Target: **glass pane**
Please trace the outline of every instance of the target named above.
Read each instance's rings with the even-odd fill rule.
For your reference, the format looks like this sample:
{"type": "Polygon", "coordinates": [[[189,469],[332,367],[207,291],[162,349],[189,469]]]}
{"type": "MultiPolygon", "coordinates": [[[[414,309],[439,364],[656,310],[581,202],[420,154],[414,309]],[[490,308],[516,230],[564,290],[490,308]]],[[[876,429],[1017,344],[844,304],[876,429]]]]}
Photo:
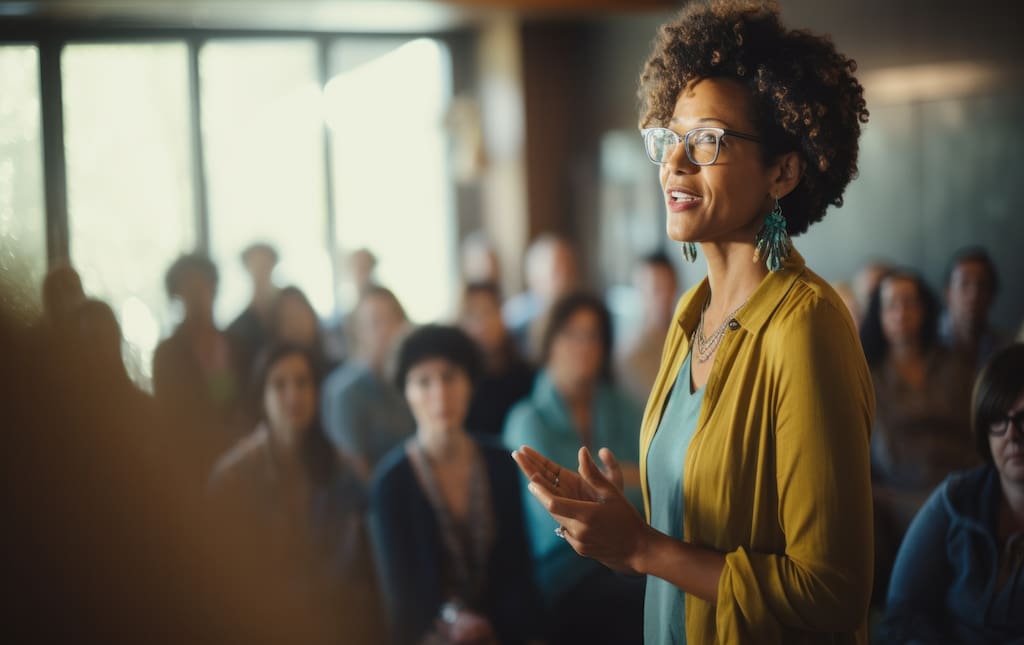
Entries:
{"type": "Polygon", "coordinates": [[[5,297],[14,300],[4,304],[28,314],[37,312],[39,304],[39,289],[46,266],[46,246],[40,110],[38,49],[34,46],[0,46],[0,273],[5,297]]]}
{"type": "Polygon", "coordinates": [[[210,41],[200,50],[201,109],[210,216],[211,251],[222,275],[216,308],[217,320],[225,326],[246,307],[252,288],[240,260],[240,252],[253,241],[266,241],[275,246],[281,258],[274,277],[278,284],[294,284],[303,289],[322,316],[333,309],[333,282],[326,240],[325,151],[316,44],[306,40],[244,41],[210,41]]]}
{"type": "Polygon", "coordinates": [[[451,313],[455,295],[456,275],[454,202],[443,123],[451,92],[450,56],[441,43],[426,38],[407,41],[353,39],[336,42],[331,51],[331,78],[325,89],[326,118],[332,133],[333,178],[337,220],[335,245],[342,252],[368,246],[378,257],[378,280],[395,291],[415,321],[431,321],[451,313]]]}
{"type": "Polygon", "coordinates": [[[163,285],[163,274],[175,257],[194,246],[195,217],[190,142],[186,46],[182,43],[140,44],[67,45],[62,53],[62,67],[71,255],[88,295],[106,300],[118,315],[130,351],[129,369],[143,381],[149,377],[152,352],[159,339],[173,326],[163,285]]]}

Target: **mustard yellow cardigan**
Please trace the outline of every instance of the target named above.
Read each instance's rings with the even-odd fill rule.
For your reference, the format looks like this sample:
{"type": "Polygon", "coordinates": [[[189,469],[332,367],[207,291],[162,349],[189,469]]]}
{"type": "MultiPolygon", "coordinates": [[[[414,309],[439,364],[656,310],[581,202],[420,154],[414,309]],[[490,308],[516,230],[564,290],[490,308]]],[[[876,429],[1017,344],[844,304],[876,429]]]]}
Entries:
{"type": "MultiPolygon", "coordinates": [[[[724,553],[726,560],[714,605],[688,594],[684,605],[688,645],[711,643],[867,643],[866,619],[872,583],[873,537],[869,450],[874,400],[869,372],[849,312],[829,284],[804,266],[804,259],[794,251],[782,271],[768,275],[739,313],[717,351],[694,436],[686,454],[684,469],[684,541],[724,553]]],[[[645,508],[650,519],[646,457],[672,385],[689,349],[689,336],[695,328],[708,293],[707,279],[681,297],[666,343],[657,380],[648,401],[641,430],[640,466],[645,508]]]]}

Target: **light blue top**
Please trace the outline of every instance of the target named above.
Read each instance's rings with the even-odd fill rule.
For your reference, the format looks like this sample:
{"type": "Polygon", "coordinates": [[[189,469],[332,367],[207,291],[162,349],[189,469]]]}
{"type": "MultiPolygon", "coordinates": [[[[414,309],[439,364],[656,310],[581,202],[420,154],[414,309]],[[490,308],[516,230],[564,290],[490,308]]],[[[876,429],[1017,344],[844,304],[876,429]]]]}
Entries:
{"type": "MultiPolygon", "coordinates": [[[[506,446],[513,450],[527,444],[572,472],[577,472],[580,439],[567,406],[546,372],[542,370],[538,375],[531,395],[511,408],[502,437],[506,446]]],[[[533,559],[537,584],[549,605],[589,574],[604,565],[578,555],[567,542],[553,533],[557,524],[538,501],[526,489],[527,479],[520,476],[525,522],[533,559]]],[[[621,463],[638,464],[641,411],[628,395],[607,383],[598,387],[594,400],[591,454],[597,459],[598,448],[608,447],[621,463]]],[[[642,513],[643,505],[640,487],[627,487],[626,495],[642,513]]]]}
{"type": "MultiPolygon", "coordinates": [[[[676,539],[683,540],[683,474],[686,451],[695,432],[704,393],[703,387],[691,393],[691,355],[688,355],[681,367],[649,449],[647,461],[647,475],[651,504],[651,525],[656,529],[676,539]]],[[[684,645],[686,641],[684,613],[684,593],[676,586],[660,578],[647,576],[644,609],[644,645],[684,645]]]]}
{"type": "Polygon", "coordinates": [[[388,452],[415,431],[415,422],[402,394],[390,384],[377,377],[369,367],[359,361],[353,360],[341,366],[329,375],[322,386],[321,405],[321,417],[325,433],[333,445],[353,457],[364,460],[371,468],[388,452]]]}

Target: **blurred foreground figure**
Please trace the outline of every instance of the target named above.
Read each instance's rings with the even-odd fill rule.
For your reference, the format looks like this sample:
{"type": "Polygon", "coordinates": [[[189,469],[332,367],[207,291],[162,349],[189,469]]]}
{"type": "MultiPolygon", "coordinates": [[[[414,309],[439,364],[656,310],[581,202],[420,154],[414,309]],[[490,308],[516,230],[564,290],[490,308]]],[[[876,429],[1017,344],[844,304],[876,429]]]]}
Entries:
{"type": "MultiPolygon", "coordinates": [[[[0,584],[3,642],[141,644],[216,643],[220,644],[343,643],[349,627],[337,628],[337,610],[286,587],[297,563],[278,549],[256,527],[211,513],[204,500],[204,483],[193,475],[204,454],[178,433],[168,438],[167,423],[136,410],[124,393],[123,367],[96,357],[94,349],[68,338],[39,339],[39,334],[14,326],[0,309],[0,383],[5,391],[0,468],[6,482],[0,493],[5,514],[0,584]]],[[[111,329],[104,306],[93,305],[80,319],[79,329],[111,329]]]]}

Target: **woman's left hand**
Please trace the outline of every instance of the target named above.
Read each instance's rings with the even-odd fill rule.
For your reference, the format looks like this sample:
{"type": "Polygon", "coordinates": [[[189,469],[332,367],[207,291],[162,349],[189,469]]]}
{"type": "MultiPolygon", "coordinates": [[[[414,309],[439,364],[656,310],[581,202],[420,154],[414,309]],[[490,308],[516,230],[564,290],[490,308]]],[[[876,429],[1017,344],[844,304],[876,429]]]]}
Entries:
{"type": "MultiPolygon", "coordinates": [[[[548,481],[538,473],[527,473],[530,478],[529,490],[563,529],[564,538],[577,553],[600,561],[608,567],[620,572],[641,573],[636,563],[644,548],[651,529],[625,496],[619,486],[603,473],[594,461],[586,447],[579,450],[579,480],[573,479],[571,487],[552,487],[548,481]]],[[[608,465],[607,455],[602,454],[602,459],[608,465]]]]}

